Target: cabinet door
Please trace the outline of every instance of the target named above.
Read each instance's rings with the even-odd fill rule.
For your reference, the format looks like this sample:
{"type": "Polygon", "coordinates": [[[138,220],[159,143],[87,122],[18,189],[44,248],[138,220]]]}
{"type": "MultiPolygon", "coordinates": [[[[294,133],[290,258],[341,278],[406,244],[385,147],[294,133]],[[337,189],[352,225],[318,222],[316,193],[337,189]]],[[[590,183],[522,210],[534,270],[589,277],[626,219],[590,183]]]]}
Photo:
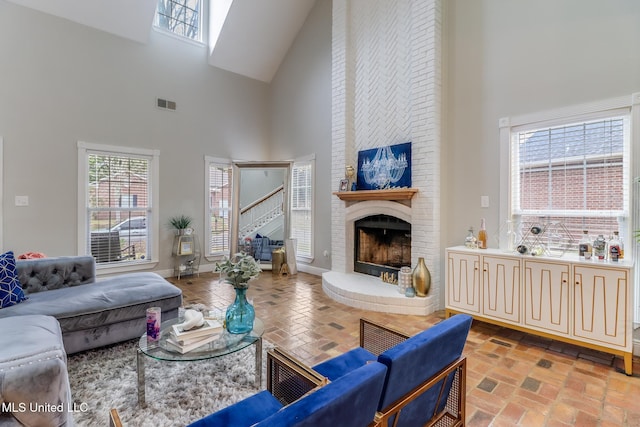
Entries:
{"type": "Polygon", "coordinates": [[[447,307],[471,313],[480,313],[480,256],[476,254],[471,254],[459,252],[447,252],[447,307]]]}
{"type": "Polygon", "coordinates": [[[574,265],[574,280],[575,286],[573,287],[575,306],[574,317],[574,336],[584,338],[605,345],[611,344],[625,348],[631,344],[627,342],[628,322],[630,314],[628,306],[629,299],[628,278],[628,270],[620,269],[611,269],[574,265]]]}
{"type": "Polygon", "coordinates": [[[487,256],[483,256],[482,261],[482,268],[483,278],[482,285],[483,294],[482,314],[496,318],[512,322],[520,322],[520,259],[487,256]]]}
{"type": "Polygon", "coordinates": [[[524,260],[524,322],[526,326],[551,333],[569,334],[569,310],[570,306],[569,299],[569,280],[570,268],[568,264],[543,262],[524,260]]]}

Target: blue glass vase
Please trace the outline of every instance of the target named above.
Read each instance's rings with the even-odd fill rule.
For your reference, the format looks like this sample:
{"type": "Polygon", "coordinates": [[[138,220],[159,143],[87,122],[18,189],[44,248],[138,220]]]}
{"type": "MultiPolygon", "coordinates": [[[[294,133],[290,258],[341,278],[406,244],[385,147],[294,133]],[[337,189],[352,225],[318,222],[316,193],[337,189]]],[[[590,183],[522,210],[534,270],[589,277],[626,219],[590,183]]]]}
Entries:
{"type": "Polygon", "coordinates": [[[246,296],[247,288],[234,288],[236,293],[235,301],[227,308],[225,318],[227,331],[233,334],[238,334],[250,332],[253,328],[253,324],[255,317],[255,311],[253,306],[247,301],[246,296]]]}

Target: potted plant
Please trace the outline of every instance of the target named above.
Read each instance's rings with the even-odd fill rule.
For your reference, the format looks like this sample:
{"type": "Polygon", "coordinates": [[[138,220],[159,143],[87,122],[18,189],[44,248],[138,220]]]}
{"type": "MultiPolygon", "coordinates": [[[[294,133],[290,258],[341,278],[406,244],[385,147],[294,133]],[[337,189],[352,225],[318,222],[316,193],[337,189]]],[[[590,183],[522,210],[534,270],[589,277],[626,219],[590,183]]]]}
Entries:
{"type": "Polygon", "coordinates": [[[169,225],[175,229],[176,229],[178,234],[184,234],[184,230],[186,230],[191,224],[193,220],[190,216],[183,215],[180,215],[169,218],[169,225]]]}
{"type": "Polygon", "coordinates": [[[234,287],[236,294],[235,301],[227,308],[225,316],[225,324],[228,331],[237,334],[250,332],[253,328],[253,322],[255,318],[255,311],[253,307],[246,299],[246,292],[249,286],[249,281],[258,276],[262,270],[259,265],[253,257],[243,252],[235,254],[232,258],[225,258],[223,262],[216,263],[214,271],[219,272],[226,282],[230,284],[234,287]]]}

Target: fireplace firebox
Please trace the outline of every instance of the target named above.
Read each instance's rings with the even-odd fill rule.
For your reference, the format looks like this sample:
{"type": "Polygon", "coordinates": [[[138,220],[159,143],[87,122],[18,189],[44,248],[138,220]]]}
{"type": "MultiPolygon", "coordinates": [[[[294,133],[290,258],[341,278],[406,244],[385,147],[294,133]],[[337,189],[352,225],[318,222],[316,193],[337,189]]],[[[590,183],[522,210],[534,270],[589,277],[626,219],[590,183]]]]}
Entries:
{"type": "Polygon", "coordinates": [[[354,246],[354,271],[379,277],[384,273],[394,274],[396,278],[401,266],[411,266],[411,224],[396,217],[385,215],[374,215],[355,221],[354,246]]]}

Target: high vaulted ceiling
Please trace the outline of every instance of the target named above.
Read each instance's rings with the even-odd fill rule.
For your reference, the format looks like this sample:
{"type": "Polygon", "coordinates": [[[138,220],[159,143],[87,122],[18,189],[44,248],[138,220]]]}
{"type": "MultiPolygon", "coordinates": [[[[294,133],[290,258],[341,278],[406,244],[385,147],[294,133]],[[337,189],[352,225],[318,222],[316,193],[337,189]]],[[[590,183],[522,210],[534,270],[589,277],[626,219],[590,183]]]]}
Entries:
{"type": "MultiPolygon", "coordinates": [[[[316,0],[233,0],[215,46],[209,49],[209,64],[236,73],[261,81],[270,82],[307,17],[316,0]]],[[[139,42],[146,43],[152,30],[153,21],[157,0],[19,0],[8,0],[17,4],[139,42]]]]}

